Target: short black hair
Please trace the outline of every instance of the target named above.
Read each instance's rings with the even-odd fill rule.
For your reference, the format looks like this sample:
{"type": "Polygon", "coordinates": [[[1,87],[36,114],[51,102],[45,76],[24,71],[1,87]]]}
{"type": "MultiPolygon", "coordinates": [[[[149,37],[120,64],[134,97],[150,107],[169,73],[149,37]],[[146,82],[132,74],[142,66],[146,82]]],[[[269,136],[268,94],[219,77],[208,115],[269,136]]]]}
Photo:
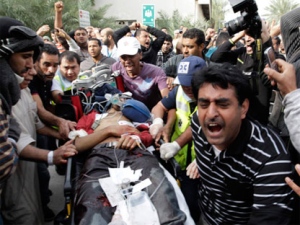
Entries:
{"type": "Polygon", "coordinates": [[[199,29],[195,28],[190,28],[192,29],[188,29],[184,34],[183,32],[183,38],[187,38],[192,39],[196,38],[196,43],[198,46],[204,43],[205,41],[205,36],[203,31],[199,29]]]}
{"type": "Polygon", "coordinates": [[[144,31],[148,33],[150,33],[145,29],[140,28],[139,30],[138,28],[134,34],[134,37],[139,37],[142,31],[144,31]]]}
{"type": "Polygon", "coordinates": [[[235,66],[228,63],[223,63],[225,64],[212,65],[203,68],[197,71],[194,75],[192,79],[192,88],[195,99],[198,99],[198,90],[202,87],[204,83],[210,83],[213,87],[217,86],[223,89],[227,89],[231,84],[235,89],[236,96],[241,106],[245,99],[251,99],[252,93],[250,84],[248,78],[235,66]]]}
{"type": "Polygon", "coordinates": [[[83,30],[87,33],[88,33],[86,29],[83,27],[79,27],[74,30],[74,35],[76,31],[83,30]]]}
{"type": "Polygon", "coordinates": [[[230,38],[230,36],[228,32],[226,31],[221,31],[218,35],[216,41],[216,45],[217,47],[224,43],[224,42],[229,40],[230,38]]]}
{"type": "Polygon", "coordinates": [[[164,41],[172,42],[173,40],[172,36],[168,34],[166,34],[164,41]]]}
{"type": "Polygon", "coordinates": [[[272,38],[275,40],[276,40],[276,44],[279,45],[280,45],[281,41],[280,37],[276,36],[272,38]]]}
{"type": "Polygon", "coordinates": [[[58,55],[58,57],[60,53],[59,52],[59,51],[55,45],[51,44],[48,44],[46,42],[42,48],[40,48],[40,53],[37,59],[38,62],[41,59],[42,53],[46,53],[50,55],[58,55]]]}
{"type": "Polygon", "coordinates": [[[89,42],[90,41],[97,41],[99,46],[102,46],[102,44],[100,40],[96,38],[91,38],[87,41],[89,42]]]}
{"type": "Polygon", "coordinates": [[[64,52],[60,54],[59,64],[61,64],[61,62],[63,58],[66,58],[66,60],[73,62],[73,61],[77,61],[78,65],[80,65],[80,57],[77,53],[72,51],[67,50],[65,51],[64,52]]]}

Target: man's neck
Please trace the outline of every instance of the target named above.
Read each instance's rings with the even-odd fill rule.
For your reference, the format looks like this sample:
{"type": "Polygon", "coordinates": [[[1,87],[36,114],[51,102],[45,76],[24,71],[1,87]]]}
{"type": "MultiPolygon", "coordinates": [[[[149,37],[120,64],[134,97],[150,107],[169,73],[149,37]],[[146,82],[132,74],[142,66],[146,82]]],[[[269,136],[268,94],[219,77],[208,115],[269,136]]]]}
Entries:
{"type": "Polygon", "coordinates": [[[81,50],[85,50],[84,51],[88,49],[88,47],[87,42],[85,43],[77,43],[81,50]]]}
{"type": "Polygon", "coordinates": [[[94,63],[98,63],[103,57],[104,56],[100,53],[97,57],[93,58],[92,58],[94,62],[94,63]]]}

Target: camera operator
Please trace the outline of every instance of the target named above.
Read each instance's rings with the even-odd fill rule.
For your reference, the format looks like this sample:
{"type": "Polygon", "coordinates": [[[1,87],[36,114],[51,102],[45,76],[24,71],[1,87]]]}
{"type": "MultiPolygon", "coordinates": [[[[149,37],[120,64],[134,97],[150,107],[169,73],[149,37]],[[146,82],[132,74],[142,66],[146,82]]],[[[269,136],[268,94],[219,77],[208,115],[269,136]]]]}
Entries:
{"type": "Polygon", "coordinates": [[[252,28],[251,27],[241,31],[232,38],[220,45],[216,51],[212,55],[210,61],[217,63],[221,63],[228,62],[235,65],[244,72],[244,74],[248,75],[254,92],[255,97],[253,100],[252,106],[249,111],[249,115],[261,122],[261,123],[266,124],[268,123],[269,107],[269,101],[271,94],[272,89],[270,83],[267,79],[266,75],[262,71],[265,66],[264,58],[263,54],[264,50],[273,45],[268,31],[265,22],[261,20],[261,30],[260,37],[255,38],[249,35],[253,33],[252,28]],[[241,38],[245,38],[245,46],[232,50],[231,49],[241,38]],[[260,50],[260,55],[257,55],[257,49],[260,50]],[[258,39],[261,39],[261,47],[259,42],[258,39]]]}

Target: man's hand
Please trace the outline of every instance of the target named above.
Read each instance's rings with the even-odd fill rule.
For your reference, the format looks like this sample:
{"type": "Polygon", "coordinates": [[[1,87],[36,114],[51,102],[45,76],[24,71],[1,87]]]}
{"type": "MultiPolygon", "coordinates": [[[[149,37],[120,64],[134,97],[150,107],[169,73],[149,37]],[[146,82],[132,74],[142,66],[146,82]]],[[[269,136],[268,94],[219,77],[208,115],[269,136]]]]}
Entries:
{"type": "Polygon", "coordinates": [[[261,20],[262,27],[261,34],[262,43],[263,43],[267,42],[270,38],[270,34],[268,30],[267,25],[265,20],[261,20]]]}
{"type": "Polygon", "coordinates": [[[73,156],[78,153],[75,146],[71,143],[73,143],[73,140],[70,140],[64,144],[54,151],[53,158],[53,163],[56,164],[63,164],[67,162],[67,158],[73,156]]]}
{"type": "Polygon", "coordinates": [[[71,121],[63,119],[61,119],[59,125],[58,124],[59,128],[59,132],[60,136],[64,139],[67,139],[68,137],[69,132],[73,130],[75,130],[77,124],[76,123],[76,122],[71,121]]]}
{"type": "Polygon", "coordinates": [[[149,131],[153,139],[154,139],[160,130],[161,129],[163,128],[163,124],[164,124],[163,120],[160,118],[155,118],[149,128],[149,131]]]}
{"type": "Polygon", "coordinates": [[[138,136],[126,135],[122,135],[122,136],[119,140],[116,146],[116,148],[120,149],[131,150],[132,150],[138,146],[139,146],[140,140],[138,136]]]}
{"type": "Polygon", "coordinates": [[[216,33],[215,32],[214,28],[208,28],[206,31],[206,33],[205,40],[209,41],[210,39],[214,37],[216,33]]]}
{"type": "Polygon", "coordinates": [[[50,31],[50,26],[48,25],[44,25],[40,27],[37,31],[37,35],[42,36],[43,36],[48,32],[50,31]]]}
{"type": "Polygon", "coordinates": [[[160,150],[160,157],[165,160],[167,160],[175,156],[177,153],[181,148],[177,142],[175,141],[174,141],[170,143],[165,143],[161,145],[160,150]]]}
{"type": "Polygon", "coordinates": [[[190,179],[196,179],[200,177],[200,176],[197,166],[196,159],[194,159],[194,161],[190,163],[186,169],[187,173],[186,171],[186,174],[190,179]]]}
{"type": "Polygon", "coordinates": [[[130,30],[135,30],[139,29],[141,25],[139,24],[141,23],[134,22],[129,26],[130,30]]]}
{"type": "Polygon", "coordinates": [[[175,78],[171,77],[167,77],[167,81],[166,82],[169,90],[171,91],[174,87],[173,83],[175,78]]]}
{"type": "MultiPolygon", "coordinates": [[[[285,180],[288,185],[294,190],[299,197],[300,197],[300,187],[295,184],[289,177],[286,177],[285,180]]],[[[299,176],[300,176],[300,164],[297,164],[295,167],[296,170],[299,176]]]]}
{"type": "Polygon", "coordinates": [[[268,76],[268,78],[273,86],[277,85],[278,88],[283,96],[297,89],[296,76],[295,68],[292,64],[288,63],[283,60],[279,59],[277,59],[274,61],[276,64],[279,72],[273,69],[267,67],[264,69],[264,73],[268,76]]]}
{"type": "MultiPolygon", "coordinates": [[[[121,137],[122,135],[129,134],[134,135],[132,134],[137,134],[141,133],[134,127],[129,125],[113,125],[108,127],[110,130],[111,128],[111,135],[115,136],[116,137],[121,137]]],[[[104,129],[106,129],[105,127],[104,129]]]]}
{"type": "Polygon", "coordinates": [[[54,7],[56,12],[62,12],[64,7],[64,6],[62,1],[57,1],[59,2],[55,2],[54,7]]]}
{"type": "Polygon", "coordinates": [[[173,127],[171,127],[166,124],[157,134],[155,138],[155,145],[158,149],[156,150],[159,150],[161,144],[163,144],[159,141],[162,140],[163,140],[164,143],[168,143],[170,140],[173,129],[173,127]]]}
{"type": "Polygon", "coordinates": [[[71,40],[71,38],[64,30],[60,28],[56,28],[56,30],[55,34],[59,37],[61,37],[67,40],[67,41],[71,40]]]}

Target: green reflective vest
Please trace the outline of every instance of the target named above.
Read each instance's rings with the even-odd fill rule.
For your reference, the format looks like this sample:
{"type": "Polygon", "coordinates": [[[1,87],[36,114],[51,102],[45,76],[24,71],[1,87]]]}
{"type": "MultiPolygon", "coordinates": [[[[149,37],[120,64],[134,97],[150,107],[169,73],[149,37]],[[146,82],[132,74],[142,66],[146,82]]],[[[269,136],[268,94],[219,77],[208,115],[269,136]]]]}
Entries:
{"type": "MultiPolygon", "coordinates": [[[[181,86],[179,86],[177,91],[176,98],[176,119],[174,127],[174,131],[171,140],[174,141],[178,137],[190,126],[191,122],[192,115],[196,112],[197,108],[197,106],[193,112],[191,112],[191,111],[189,102],[184,98],[184,92],[181,86]]],[[[191,154],[191,163],[195,158],[196,156],[194,148],[194,144],[193,141],[188,143],[187,143],[175,156],[176,161],[178,162],[182,170],[185,170],[188,165],[187,164],[188,154],[191,154]],[[190,147],[190,152],[189,150],[190,147]]]]}

